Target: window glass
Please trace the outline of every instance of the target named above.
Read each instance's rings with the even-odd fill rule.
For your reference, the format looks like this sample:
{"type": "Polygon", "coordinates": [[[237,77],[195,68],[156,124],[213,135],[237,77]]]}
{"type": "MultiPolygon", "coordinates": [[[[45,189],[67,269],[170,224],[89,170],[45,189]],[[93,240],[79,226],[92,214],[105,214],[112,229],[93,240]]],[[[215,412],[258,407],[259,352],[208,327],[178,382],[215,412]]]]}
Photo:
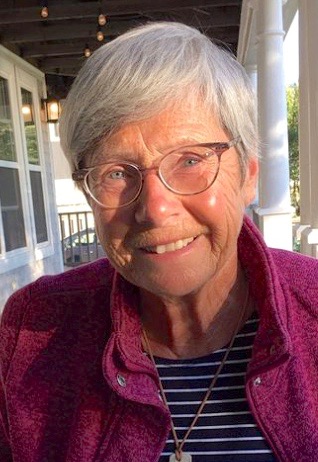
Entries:
{"type": "Polygon", "coordinates": [[[8,83],[6,79],[0,77],[0,160],[11,161],[16,161],[16,153],[14,139],[13,128],[10,105],[8,87],[8,83]]]}
{"type": "Polygon", "coordinates": [[[6,252],[26,246],[26,242],[24,222],[23,212],[21,198],[21,193],[19,179],[19,174],[17,169],[15,169],[0,167],[0,198],[2,219],[6,252]]]}
{"type": "Polygon", "coordinates": [[[34,214],[36,233],[37,243],[46,242],[48,239],[46,220],[44,200],[43,195],[42,181],[41,176],[41,172],[35,171],[30,171],[31,186],[32,194],[32,199],[34,207],[34,214]]]}
{"type": "Polygon", "coordinates": [[[32,97],[32,93],[21,87],[22,105],[22,113],[23,117],[26,142],[28,160],[30,164],[39,165],[39,154],[37,136],[35,121],[34,116],[34,109],[32,97]]]}

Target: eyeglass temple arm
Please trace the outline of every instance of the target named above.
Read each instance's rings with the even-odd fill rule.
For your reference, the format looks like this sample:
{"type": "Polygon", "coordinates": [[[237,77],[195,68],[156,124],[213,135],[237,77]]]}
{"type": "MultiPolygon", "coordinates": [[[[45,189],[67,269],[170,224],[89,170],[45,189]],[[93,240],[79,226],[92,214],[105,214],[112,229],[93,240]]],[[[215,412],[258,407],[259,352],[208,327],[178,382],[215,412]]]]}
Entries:
{"type": "Polygon", "coordinates": [[[203,143],[201,146],[212,147],[217,151],[223,151],[232,147],[239,143],[241,141],[241,137],[239,136],[227,142],[203,143]]]}
{"type": "Polygon", "coordinates": [[[241,137],[239,136],[237,136],[237,137],[228,142],[227,145],[230,147],[232,147],[239,143],[241,141],[241,137]]]}
{"type": "Polygon", "coordinates": [[[213,149],[213,151],[220,159],[220,157],[224,152],[237,144],[241,139],[239,136],[232,140],[224,143],[220,142],[210,145],[213,149]]]}
{"type": "Polygon", "coordinates": [[[78,170],[77,170],[72,173],[72,177],[73,181],[79,182],[77,181],[83,181],[85,178],[86,172],[87,174],[88,169],[80,169],[78,170]]]}

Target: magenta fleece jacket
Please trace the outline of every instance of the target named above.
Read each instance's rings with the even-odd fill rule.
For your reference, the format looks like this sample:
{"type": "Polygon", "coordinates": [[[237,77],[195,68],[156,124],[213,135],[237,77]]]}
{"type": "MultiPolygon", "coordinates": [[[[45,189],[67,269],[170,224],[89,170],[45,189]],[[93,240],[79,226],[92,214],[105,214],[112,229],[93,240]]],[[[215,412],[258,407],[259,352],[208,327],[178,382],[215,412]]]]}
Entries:
{"type": "MultiPolygon", "coordinates": [[[[56,276],[46,276],[18,291],[9,299],[2,317],[0,336],[0,462],[157,462],[163,449],[170,427],[168,412],[158,396],[158,385],[155,371],[150,360],[142,354],[140,321],[138,315],[138,289],[125,281],[113,270],[105,258],[56,276]]],[[[246,377],[246,392],[251,411],[278,460],[282,462],[318,462],[318,260],[285,251],[268,249],[254,225],[246,218],[239,239],[239,258],[249,280],[250,289],[260,315],[260,323],[246,377]]]]}

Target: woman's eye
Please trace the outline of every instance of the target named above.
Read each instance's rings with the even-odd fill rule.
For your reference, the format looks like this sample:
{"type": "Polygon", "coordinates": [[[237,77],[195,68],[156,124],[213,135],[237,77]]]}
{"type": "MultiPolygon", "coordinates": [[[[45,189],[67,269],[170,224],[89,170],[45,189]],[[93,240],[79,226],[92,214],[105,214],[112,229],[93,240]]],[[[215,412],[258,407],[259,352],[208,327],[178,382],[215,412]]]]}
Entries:
{"type": "Polygon", "coordinates": [[[189,159],[185,159],[184,164],[186,166],[192,166],[197,165],[200,161],[200,159],[196,158],[187,158],[189,159]]]}
{"type": "Polygon", "coordinates": [[[198,156],[194,154],[190,154],[184,157],[183,158],[180,164],[180,167],[184,168],[197,166],[199,164],[202,162],[202,159],[198,156]]]}
{"type": "Polygon", "coordinates": [[[118,171],[114,171],[110,172],[108,176],[112,179],[116,180],[125,179],[126,175],[124,171],[122,171],[116,170],[118,171]]]}

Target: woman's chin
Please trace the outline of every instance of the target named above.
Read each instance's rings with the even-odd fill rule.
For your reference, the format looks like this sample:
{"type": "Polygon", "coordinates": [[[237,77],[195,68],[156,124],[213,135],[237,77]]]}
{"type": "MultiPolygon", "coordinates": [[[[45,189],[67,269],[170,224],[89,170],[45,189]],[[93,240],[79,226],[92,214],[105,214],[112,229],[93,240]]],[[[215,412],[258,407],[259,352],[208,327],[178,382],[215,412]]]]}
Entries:
{"type": "Polygon", "coordinates": [[[140,271],[137,270],[129,273],[122,273],[123,277],[133,284],[159,297],[175,298],[187,296],[189,294],[198,292],[208,281],[211,277],[211,267],[209,272],[201,271],[192,268],[187,270],[171,271],[164,271],[166,272],[144,270],[140,271]]]}

